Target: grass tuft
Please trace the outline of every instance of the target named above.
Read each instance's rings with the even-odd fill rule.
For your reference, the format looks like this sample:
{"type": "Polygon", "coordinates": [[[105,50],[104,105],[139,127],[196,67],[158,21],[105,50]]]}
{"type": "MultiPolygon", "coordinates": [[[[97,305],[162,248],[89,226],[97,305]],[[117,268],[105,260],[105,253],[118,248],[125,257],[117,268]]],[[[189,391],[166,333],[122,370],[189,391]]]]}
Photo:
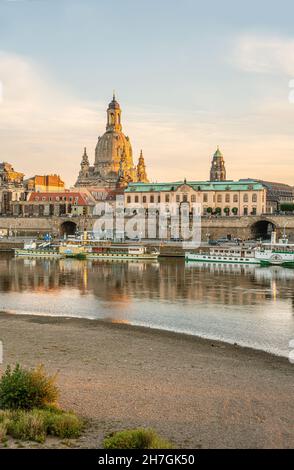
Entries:
{"type": "Polygon", "coordinates": [[[103,448],[106,449],[168,449],[172,448],[172,444],[168,441],[164,439],[157,435],[155,431],[151,429],[140,429],[126,430],[113,433],[105,438],[103,442],[103,448]]]}

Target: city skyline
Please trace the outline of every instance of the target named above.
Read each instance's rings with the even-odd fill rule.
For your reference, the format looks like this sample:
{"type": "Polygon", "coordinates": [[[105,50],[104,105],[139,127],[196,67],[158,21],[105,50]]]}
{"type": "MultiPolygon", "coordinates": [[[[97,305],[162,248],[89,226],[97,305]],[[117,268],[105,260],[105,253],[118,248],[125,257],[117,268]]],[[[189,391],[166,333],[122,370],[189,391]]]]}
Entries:
{"type": "Polygon", "coordinates": [[[243,7],[236,8],[231,1],[225,1],[221,6],[214,2],[215,17],[211,16],[210,8],[188,0],[180,3],[163,1],[155,7],[155,2],[141,2],[127,1],[123,6],[115,2],[71,1],[51,2],[43,1],[0,1],[1,27],[0,80],[2,84],[2,99],[0,105],[0,135],[4,160],[12,163],[15,168],[29,176],[36,174],[59,173],[69,187],[75,182],[84,146],[92,162],[98,136],[105,132],[106,109],[114,88],[122,109],[122,122],[124,133],[130,136],[136,160],[142,147],[151,181],[178,181],[186,177],[192,180],[208,180],[211,158],[218,144],[223,154],[227,169],[227,179],[234,180],[247,177],[281,181],[293,185],[294,177],[293,159],[294,145],[292,126],[294,106],[289,99],[289,82],[294,76],[294,39],[291,32],[291,2],[285,2],[289,16],[279,7],[261,1],[255,8],[255,18],[243,7]]]}

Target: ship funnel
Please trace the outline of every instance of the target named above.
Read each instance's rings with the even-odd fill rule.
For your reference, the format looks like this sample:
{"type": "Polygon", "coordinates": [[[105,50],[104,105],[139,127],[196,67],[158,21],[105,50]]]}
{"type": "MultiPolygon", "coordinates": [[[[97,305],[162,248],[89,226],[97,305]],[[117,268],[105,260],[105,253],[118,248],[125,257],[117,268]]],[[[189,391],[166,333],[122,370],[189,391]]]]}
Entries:
{"type": "Polygon", "coordinates": [[[276,242],[276,232],[274,229],[271,233],[271,244],[275,244],[276,242]]]}

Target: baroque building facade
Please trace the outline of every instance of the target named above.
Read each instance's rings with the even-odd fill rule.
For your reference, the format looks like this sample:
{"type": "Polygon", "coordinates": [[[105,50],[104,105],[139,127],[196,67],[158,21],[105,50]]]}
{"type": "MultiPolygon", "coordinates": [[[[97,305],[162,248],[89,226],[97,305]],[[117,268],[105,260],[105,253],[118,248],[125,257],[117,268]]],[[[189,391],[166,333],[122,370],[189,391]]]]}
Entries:
{"type": "Polygon", "coordinates": [[[107,113],[106,131],[98,140],[95,151],[95,156],[94,165],[90,165],[89,158],[85,147],[82,158],[80,171],[75,186],[78,187],[101,187],[113,189],[127,186],[129,182],[137,182],[148,183],[148,179],[142,150],[136,167],[134,164],[132,147],[129,137],[122,132],[121,115],[121,108],[114,95],[108,106],[107,113]]]}
{"type": "Polygon", "coordinates": [[[130,183],[125,191],[125,208],[133,207],[137,204],[146,209],[153,207],[155,208],[165,206],[168,212],[173,203],[179,205],[183,203],[187,203],[191,210],[193,202],[201,204],[201,215],[207,216],[211,215],[224,216],[239,216],[260,215],[264,213],[266,208],[266,190],[260,182],[254,180],[240,181],[195,181],[189,182],[185,181],[170,183],[151,183],[147,184],[137,183],[130,183]]]}

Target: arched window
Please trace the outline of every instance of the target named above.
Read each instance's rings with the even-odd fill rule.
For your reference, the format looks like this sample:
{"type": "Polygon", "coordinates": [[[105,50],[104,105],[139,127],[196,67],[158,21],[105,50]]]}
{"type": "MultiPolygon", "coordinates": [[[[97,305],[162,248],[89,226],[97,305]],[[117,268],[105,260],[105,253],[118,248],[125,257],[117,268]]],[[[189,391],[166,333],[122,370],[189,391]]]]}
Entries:
{"type": "Polygon", "coordinates": [[[243,197],[243,202],[248,202],[248,195],[246,192],[243,197]]]}
{"type": "Polygon", "coordinates": [[[218,195],[217,196],[217,202],[220,203],[222,202],[222,195],[220,194],[218,195]]]}
{"type": "Polygon", "coordinates": [[[252,202],[256,203],[257,201],[257,195],[258,194],[254,193],[252,195],[252,202]]]}
{"type": "Polygon", "coordinates": [[[230,194],[227,193],[225,196],[225,202],[228,203],[230,202],[230,194]]]}
{"type": "Polygon", "coordinates": [[[238,195],[236,194],[234,194],[233,198],[233,202],[236,203],[238,202],[238,195]]]}

